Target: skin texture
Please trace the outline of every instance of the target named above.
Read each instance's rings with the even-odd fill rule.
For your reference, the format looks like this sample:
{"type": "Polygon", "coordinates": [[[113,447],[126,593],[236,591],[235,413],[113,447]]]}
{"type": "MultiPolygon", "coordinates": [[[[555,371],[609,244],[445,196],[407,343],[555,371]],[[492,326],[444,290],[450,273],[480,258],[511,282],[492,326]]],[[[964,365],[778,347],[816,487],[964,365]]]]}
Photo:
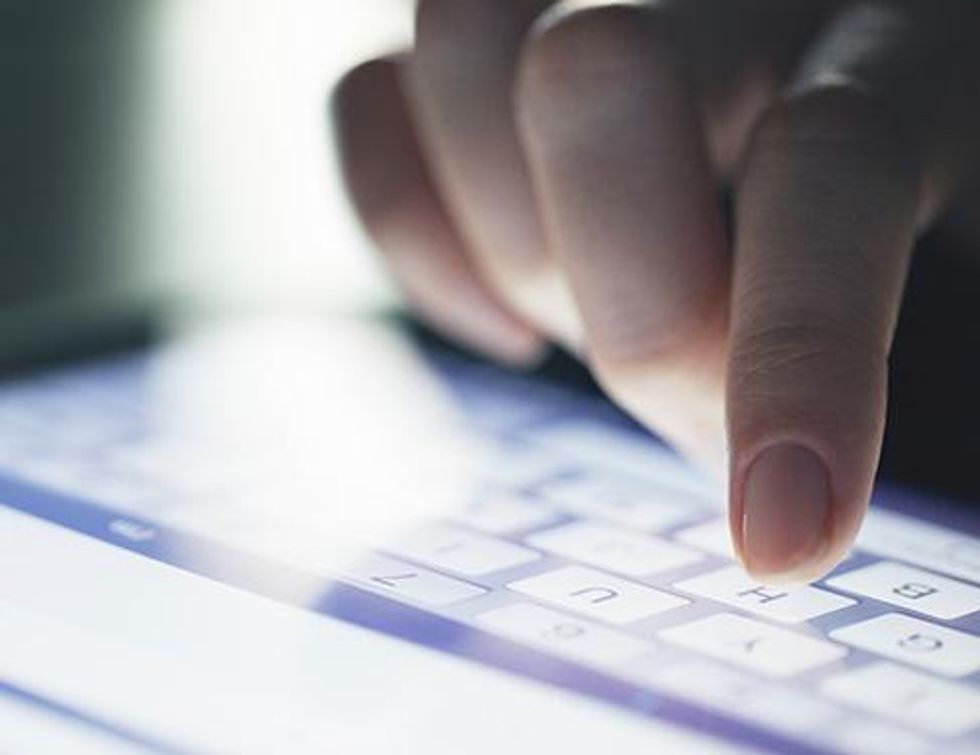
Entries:
{"type": "Polygon", "coordinates": [[[729,477],[731,531],[740,558],[751,573],[769,582],[813,580],[834,567],[852,543],[866,508],[881,449],[890,347],[916,238],[976,179],[980,156],[980,6],[974,2],[833,2],[782,0],[686,0],[657,3],[556,4],[542,0],[421,0],[414,49],[356,67],[341,83],[335,100],[336,120],[350,196],[412,306],[444,332],[511,364],[532,363],[550,340],[580,355],[614,399],[711,472],[729,477]],[[726,224],[719,197],[724,186],[733,195],[733,222],[726,224]]]}

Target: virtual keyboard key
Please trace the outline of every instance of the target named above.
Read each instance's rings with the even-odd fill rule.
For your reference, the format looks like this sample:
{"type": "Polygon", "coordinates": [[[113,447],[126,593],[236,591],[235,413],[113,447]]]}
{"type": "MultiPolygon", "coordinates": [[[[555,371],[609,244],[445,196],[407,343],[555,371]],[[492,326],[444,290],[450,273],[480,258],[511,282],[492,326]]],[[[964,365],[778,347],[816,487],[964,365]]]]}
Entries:
{"type": "Polygon", "coordinates": [[[863,596],[928,615],[935,618],[947,620],[962,617],[980,610],[980,589],[962,582],[898,563],[885,561],[847,572],[828,580],[826,584],[839,590],[863,596]]]}
{"type": "Polygon", "coordinates": [[[682,598],[632,582],[586,567],[570,566],[511,583],[507,586],[513,590],[578,613],[611,623],[622,624],[646,618],[685,605],[690,602],[682,598]]]}
{"type": "Polygon", "coordinates": [[[580,521],[536,533],[526,540],[532,546],[601,568],[633,577],[641,577],[686,566],[701,560],[703,556],[697,551],[659,539],[625,531],[597,523],[580,521]]]}
{"type": "Polygon", "coordinates": [[[833,630],[829,635],[834,639],[885,657],[904,662],[942,675],[954,677],[965,676],[980,670],[980,638],[963,632],[897,613],[891,613],[833,630]]]}
{"type": "Polygon", "coordinates": [[[418,529],[384,548],[399,555],[433,567],[471,576],[478,576],[526,564],[541,559],[538,552],[511,543],[446,525],[434,524],[418,529]]]}
{"type": "Polygon", "coordinates": [[[741,567],[733,566],[701,575],[675,584],[677,589],[711,599],[774,620],[791,623],[805,622],[815,618],[857,604],[854,600],[817,588],[807,586],[795,587],[761,585],[750,578],[741,567]]]}
{"type": "Polygon", "coordinates": [[[836,644],[732,614],[721,613],[692,622],[671,627],[659,633],[662,639],[692,651],[735,664],[750,670],[773,677],[789,677],[839,660],[846,655],[846,649],[836,644]]]}
{"type": "Polygon", "coordinates": [[[518,603],[492,610],[477,616],[477,622],[484,625],[502,635],[537,646],[559,655],[590,664],[604,666],[619,664],[650,651],[651,645],[638,639],[584,620],[529,603],[518,603]]]}

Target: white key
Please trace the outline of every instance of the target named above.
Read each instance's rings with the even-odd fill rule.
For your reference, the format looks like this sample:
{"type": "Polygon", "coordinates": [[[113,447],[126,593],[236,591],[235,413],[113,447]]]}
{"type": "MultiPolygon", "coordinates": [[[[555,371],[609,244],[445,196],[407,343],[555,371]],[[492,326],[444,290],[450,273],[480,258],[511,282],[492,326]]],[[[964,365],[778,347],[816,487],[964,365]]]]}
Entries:
{"type": "Polygon", "coordinates": [[[713,615],[690,623],[674,626],[659,633],[662,639],[700,653],[773,677],[788,677],[838,660],[846,656],[846,649],[838,645],[732,614],[723,613],[713,615]]]}
{"type": "Polygon", "coordinates": [[[705,506],[699,501],[685,494],[662,489],[644,480],[626,480],[622,478],[591,473],[587,475],[557,479],[543,486],[539,493],[548,500],[564,510],[584,516],[602,519],[629,529],[646,530],[661,530],[703,515],[705,506]]]}
{"type": "Polygon", "coordinates": [[[612,623],[623,624],[652,616],[689,603],[685,599],[647,587],[587,567],[569,566],[508,584],[508,588],[581,614],[612,623]]]}
{"type": "Polygon", "coordinates": [[[581,521],[539,532],[526,539],[531,546],[628,576],[641,577],[686,566],[704,558],[699,552],[661,540],[620,530],[604,525],[581,521]]]}
{"type": "Polygon", "coordinates": [[[907,562],[925,568],[980,583],[980,539],[952,530],[878,508],[872,507],[867,514],[857,544],[860,549],[885,557],[907,562]]]}
{"type": "Polygon", "coordinates": [[[477,622],[504,636],[543,648],[558,655],[593,665],[606,666],[619,664],[648,652],[651,646],[634,637],[573,617],[539,606],[527,603],[517,603],[483,613],[476,617],[477,622]]]}
{"type": "Polygon", "coordinates": [[[338,573],[339,577],[381,592],[392,593],[417,602],[434,606],[445,606],[483,594],[487,591],[483,588],[418,567],[381,556],[372,556],[353,562],[338,573]]]}
{"type": "Polygon", "coordinates": [[[472,576],[477,576],[526,564],[539,559],[541,554],[527,548],[486,536],[468,532],[446,525],[434,524],[419,529],[385,548],[399,555],[434,567],[472,576]]]}
{"type": "Polygon", "coordinates": [[[829,703],[803,693],[706,661],[693,661],[670,665],[665,668],[654,666],[652,675],[644,680],[656,689],[716,711],[750,721],[767,729],[800,735],[829,724],[838,718],[837,710],[829,703]]]}
{"type": "Polygon", "coordinates": [[[854,600],[809,586],[791,587],[780,586],[776,587],[762,585],[752,580],[741,567],[733,566],[698,576],[675,584],[677,589],[704,597],[772,619],[790,623],[806,622],[812,619],[857,604],[854,600]]]}
{"type": "Polygon", "coordinates": [[[980,670],[980,638],[965,633],[901,614],[891,613],[833,630],[829,634],[834,639],[879,655],[924,668],[939,674],[953,677],[964,676],[980,670]]]}
{"type": "Polygon", "coordinates": [[[905,723],[939,736],[958,736],[980,726],[980,691],[884,662],[877,662],[859,668],[830,676],[821,683],[821,690],[831,697],[860,709],[905,723]]]}
{"type": "Polygon", "coordinates": [[[515,495],[499,495],[480,502],[460,512],[453,517],[461,522],[490,534],[505,535],[532,529],[554,522],[556,518],[555,513],[539,503],[530,502],[515,495]]]}
{"type": "Polygon", "coordinates": [[[915,568],[892,562],[881,562],[853,570],[827,580],[825,584],[840,590],[864,596],[941,619],[955,619],[980,610],[980,589],[955,580],[943,577],[915,568]]]}
{"type": "Polygon", "coordinates": [[[730,534],[730,529],[727,519],[720,518],[675,532],[674,538],[686,544],[691,545],[713,554],[730,559],[735,559],[735,553],[730,534]]]}

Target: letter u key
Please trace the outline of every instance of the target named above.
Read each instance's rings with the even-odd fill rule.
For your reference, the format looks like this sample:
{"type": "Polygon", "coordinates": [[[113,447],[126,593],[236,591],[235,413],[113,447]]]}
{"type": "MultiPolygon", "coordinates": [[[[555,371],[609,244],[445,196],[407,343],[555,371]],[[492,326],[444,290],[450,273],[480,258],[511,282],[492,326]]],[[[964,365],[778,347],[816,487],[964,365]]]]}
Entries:
{"type": "Polygon", "coordinates": [[[594,596],[588,599],[588,602],[594,604],[602,603],[620,596],[618,592],[612,588],[600,587],[589,587],[577,590],[569,594],[573,597],[594,596]]]}

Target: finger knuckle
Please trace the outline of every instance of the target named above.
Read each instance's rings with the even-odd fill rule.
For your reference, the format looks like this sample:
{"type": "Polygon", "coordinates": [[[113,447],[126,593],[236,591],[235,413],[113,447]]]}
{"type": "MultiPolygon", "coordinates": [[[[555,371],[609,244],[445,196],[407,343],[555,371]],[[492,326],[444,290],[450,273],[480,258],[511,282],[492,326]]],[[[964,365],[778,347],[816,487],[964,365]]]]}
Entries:
{"type": "Polygon", "coordinates": [[[499,76],[501,71],[512,72],[528,29],[541,12],[541,1],[516,3],[497,0],[420,0],[415,19],[415,51],[416,65],[424,75],[447,81],[477,81],[486,76],[499,76]]]}
{"type": "Polygon", "coordinates": [[[574,10],[562,10],[560,6],[540,20],[526,48],[522,68],[522,91],[532,95],[547,92],[552,103],[579,104],[583,95],[596,91],[606,93],[627,87],[635,80],[638,68],[656,65],[658,58],[669,59],[674,43],[673,25],[668,14],[662,10],[633,5],[608,5],[574,10]]]}
{"type": "MultiPolygon", "coordinates": [[[[752,327],[750,332],[737,337],[731,353],[730,368],[731,390],[743,400],[750,401],[754,398],[769,401],[781,394],[796,395],[810,390],[809,386],[820,385],[832,393],[832,386],[860,383],[877,384],[887,371],[887,341],[867,335],[868,330],[857,323],[840,321],[804,312],[783,315],[752,327]]],[[[814,396],[815,401],[823,400],[827,396],[814,396]]]]}
{"type": "Polygon", "coordinates": [[[416,31],[420,41],[439,40],[463,27],[470,27],[475,22],[488,17],[495,9],[500,10],[502,4],[497,0],[418,0],[416,15],[416,31]]]}
{"type": "Polygon", "coordinates": [[[826,82],[793,92],[777,100],[758,120],[750,137],[749,154],[757,160],[772,154],[783,155],[789,150],[823,153],[831,151],[859,152],[869,157],[892,158],[911,153],[911,134],[902,126],[905,121],[888,100],[870,90],[848,83],[826,82]]]}
{"type": "MultiPolygon", "coordinates": [[[[464,101],[476,94],[487,81],[492,81],[506,73],[505,56],[500,56],[498,48],[513,37],[520,38],[520,34],[508,27],[513,23],[506,11],[506,5],[492,0],[422,0],[418,7],[415,25],[415,46],[412,62],[413,71],[418,75],[418,83],[441,91],[444,96],[458,98],[464,101]]],[[[516,58],[517,52],[515,48],[512,53],[516,58]]]]}

